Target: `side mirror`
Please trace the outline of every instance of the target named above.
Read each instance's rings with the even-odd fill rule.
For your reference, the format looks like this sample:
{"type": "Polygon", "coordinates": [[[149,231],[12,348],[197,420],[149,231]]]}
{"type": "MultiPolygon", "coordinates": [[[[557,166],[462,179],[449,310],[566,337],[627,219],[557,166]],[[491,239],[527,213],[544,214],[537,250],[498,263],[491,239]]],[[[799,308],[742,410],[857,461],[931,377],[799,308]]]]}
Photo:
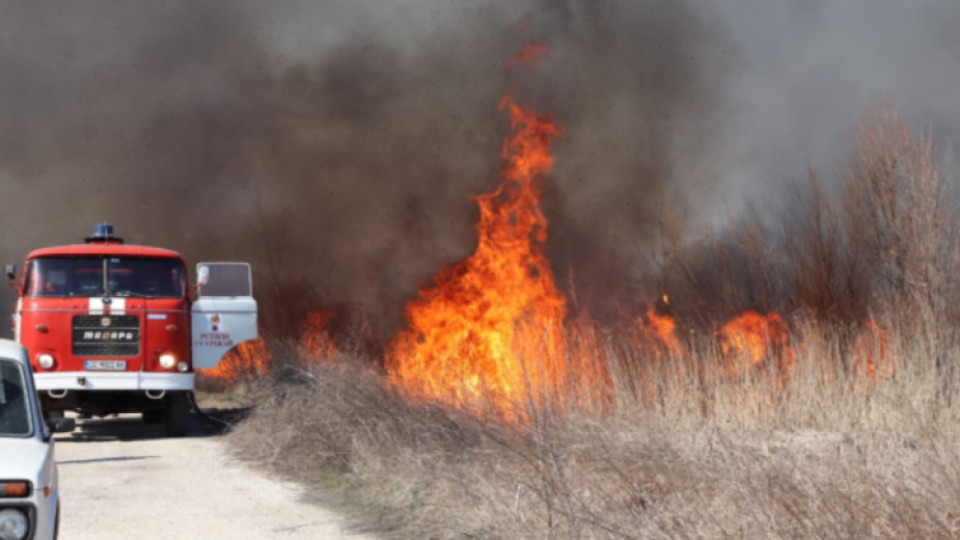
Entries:
{"type": "Polygon", "coordinates": [[[198,287],[203,287],[207,285],[209,281],[210,274],[210,270],[208,266],[199,266],[198,269],[197,283],[198,287]]]}
{"type": "Polygon", "coordinates": [[[5,267],[5,272],[6,278],[10,281],[14,281],[16,277],[16,265],[12,264],[6,264],[5,267]]]}
{"type": "Polygon", "coordinates": [[[60,418],[48,420],[46,423],[51,432],[56,433],[68,433],[74,431],[76,427],[76,422],[74,418],[70,418],[64,417],[65,418],[60,418]]]}

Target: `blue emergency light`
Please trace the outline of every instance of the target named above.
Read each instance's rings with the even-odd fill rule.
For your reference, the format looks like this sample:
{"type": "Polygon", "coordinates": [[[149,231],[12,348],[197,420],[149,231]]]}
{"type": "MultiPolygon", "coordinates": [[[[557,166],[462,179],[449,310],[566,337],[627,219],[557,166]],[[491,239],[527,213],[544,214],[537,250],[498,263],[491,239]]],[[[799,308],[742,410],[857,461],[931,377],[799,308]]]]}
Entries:
{"type": "Polygon", "coordinates": [[[111,224],[105,222],[101,223],[95,224],[92,236],[85,238],[86,243],[102,242],[107,243],[123,243],[123,240],[114,236],[114,226],[111,224]]]}

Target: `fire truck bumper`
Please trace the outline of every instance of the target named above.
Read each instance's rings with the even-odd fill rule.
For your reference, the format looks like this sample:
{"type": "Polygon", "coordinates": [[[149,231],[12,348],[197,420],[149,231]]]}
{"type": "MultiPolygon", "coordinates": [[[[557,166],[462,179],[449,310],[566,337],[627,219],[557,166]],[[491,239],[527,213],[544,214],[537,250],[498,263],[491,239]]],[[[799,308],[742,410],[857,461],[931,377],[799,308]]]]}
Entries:
{"type": "Polygon", "coordinates": [[[34,373],[35,385],[38,391],[86,390],[97,391],[137,390],[172,391],[192,391],[194,387],[195,377],[193,373],[166,373],[132,372],[105,373],[99,372],[82,372],[34,373]]]}

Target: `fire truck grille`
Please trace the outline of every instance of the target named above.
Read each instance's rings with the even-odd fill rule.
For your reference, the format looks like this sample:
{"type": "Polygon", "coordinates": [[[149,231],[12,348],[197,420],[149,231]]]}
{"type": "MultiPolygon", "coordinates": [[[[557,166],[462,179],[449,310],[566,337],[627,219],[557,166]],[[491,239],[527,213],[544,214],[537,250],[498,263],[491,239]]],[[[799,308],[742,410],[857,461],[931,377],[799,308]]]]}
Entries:
{"type": "Polygon", "coordinates": [[[139,355],[140,349],[140,317],[127,315],[111,316],[89,315],[81,315],[73,317],[73,355],[83,357],[102,357],[135,356],[139,355]]]}

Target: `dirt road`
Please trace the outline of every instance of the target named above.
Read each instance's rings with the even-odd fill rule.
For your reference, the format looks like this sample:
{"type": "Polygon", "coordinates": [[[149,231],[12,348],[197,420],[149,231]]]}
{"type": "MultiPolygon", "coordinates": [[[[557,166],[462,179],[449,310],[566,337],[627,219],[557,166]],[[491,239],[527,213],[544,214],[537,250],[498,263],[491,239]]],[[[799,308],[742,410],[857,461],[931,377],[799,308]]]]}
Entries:
{"type": "Polygon", "coordinates": [[[303,490],[294,484],[276,481],[230,458],[224,440],[194,423],[189,437],[181,439],[162,438],[162,427],[142,424],[135,418],[81,421],[73,434],[57,436],[56,450],[62,489],[61,538],[67,540],[102,539],[299,539],[358,540],[366,537],[344,533],[341,519],[332,512],[303,500],[303,490]]]}

